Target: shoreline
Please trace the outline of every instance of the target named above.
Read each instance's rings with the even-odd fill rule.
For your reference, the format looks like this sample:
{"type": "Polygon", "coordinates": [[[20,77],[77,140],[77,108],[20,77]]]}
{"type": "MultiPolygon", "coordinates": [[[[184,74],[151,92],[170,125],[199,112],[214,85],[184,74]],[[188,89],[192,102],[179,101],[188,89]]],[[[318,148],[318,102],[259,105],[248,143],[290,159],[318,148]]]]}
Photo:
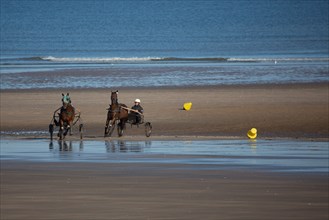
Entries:
{"type": "MultiPolygon", "coordinates": [[[[301,84],[279,84],[210,86],[142,88],[114,88],[119,90],[119,102],[129,105],[137,97],[142,99],[142,105],[145,110],[145,121],[151,122],[153,127],[151,139],[175,139],[179,138],[200,139],[246,138],[246,132],[253,127],[258,128],[258,137],[264,139],[273,139],[280,138],[326,140],[328,135],[328,83],[306,83],[301,84]],[[192,109],[188,111],[182,111],[183,102],[193,102],[192,109]]],[[[53,111],[60,106],[61,93],[69,92],[74,106],[81,111],[85,129],[84,136],[91,139],[102,139],[111,89],[32,89],[30,90],[1,90],[1,136],[6,137],[5,132],[25,132],[34,131],[44,133],[41,137],[47,138],[48,125],[51,120],[53,111]]],[[[127,123],[127,128],[123,138],[141,139],[144,134],[143,128],[130,127],[127,123]]],[[[39,135],[27,135],[28,138],[39,137],[39,135]]],[[[118,136],[114,132],[114,137],[118,136]]]]}
{"type": "MultiPolygon", "coordinates": [[[[196,135],[198,136],[186,135],[179,135],[181,136],[170,135],[164,136],[166,135],[146,137],[142,135],[133,135],[129,136],[118,137],[116,136],[112,137],[92,136],[85,136],[81,139],[76,136],[66,136],[63,141],[71,141],[75,142],[84,141],[120,141],[129,142],[131,141],[136,142],[151,141],[149,142],[156,141],[209,141],[216,140],[220,141],[229,140],[244,140],[252,142],[259,140],[260,141],[293,141],[297,142],[301,141],[301,142],[305,141],[316,142],[328,142],[329,138],[325,137],[263,137],[254,139],[250,139],[246,136],[204,136],[196,135]]],[[[50,141],[49,134],[33,135],[9,134],[1,134],[0,139],[5,140],[41,140],[50,141]]],[[[59,141],[56,135],[53,141],[59,141]]]]}
{"type": "MultiPolygon", "coordinates": [[[[99,92],[105,91],[109,92],[112,90],[122,90],[133,91],[138,90],[136,91],[150,90],[148,91],[157,90],[166,90],[175,89],[179,90],[190,89],[194,90],[195,89],[220,89],[218,88],[225,89],[254,88],[264,89],[273,88],[292,88],[290,87],[299,88],[319,86],[327,86],[329,90],[329,81],[327,82],[301,82],[293,83],[295,82],[289,83],[273,83],[237,84],[201,85],[197,85],[189,86],[185,85],[177,86],[145,86],[141,87],[125,86],[121,86],[110,88],[71,88],[68,90],[77,92],[88,91],[101,91],[99,92]]],[[[10,93],[33,92],[58,92],[67,91],[69,88],[25,88],[23,89],[0,89],[0,93],[4,92],[5,93],[9,92],[10,93]]]]}

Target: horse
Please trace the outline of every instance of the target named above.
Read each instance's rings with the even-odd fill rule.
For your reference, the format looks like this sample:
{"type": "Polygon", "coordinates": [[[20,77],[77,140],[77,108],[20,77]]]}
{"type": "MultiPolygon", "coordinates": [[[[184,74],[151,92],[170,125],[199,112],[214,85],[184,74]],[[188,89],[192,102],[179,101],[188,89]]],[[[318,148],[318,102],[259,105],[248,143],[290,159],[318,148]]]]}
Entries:
{"type": "Polygon", "coordinates": [[[71,129],[75,116],[75,109],[71,104],[71,100],[68,92],[65,96],[62,92],[62,106],[59,115],[59,125],[60,127],[58,135],[61,138],[59,139],[63,139],[64,135],[65,137],[68,131],[69,131],[69,134],[72,135],[71,129]]]}
{"type": "Polygon", "coordinates": [[[128,110],[123,108],[127,108],[128,107],[124,104],[118,102],[118,90],[116,91],[111,91],[111,102],[110,107],[106,110],[108,110],[107,118],[105,128],[104,137],[108,136],[112,136],[111,135],[115,127],[116,120],[117,121],[119,121],[118,126],[118,135],[121,136],[123,135],[123,132],[125,128],[125,125],[128,119],[128,110]]]}

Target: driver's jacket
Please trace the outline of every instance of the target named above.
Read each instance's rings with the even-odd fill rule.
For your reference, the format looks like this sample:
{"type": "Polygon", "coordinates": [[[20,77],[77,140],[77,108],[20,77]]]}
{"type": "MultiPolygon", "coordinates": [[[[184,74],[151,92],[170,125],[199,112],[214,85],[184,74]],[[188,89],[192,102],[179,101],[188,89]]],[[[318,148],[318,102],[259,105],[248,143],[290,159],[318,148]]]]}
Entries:
{"type": "MultiPolygon", "coordinates": [[[[136,110],[141,113],[143,114],[144,110],[143,110],[142,106],[138,105],[135,105],[131,107],[131,109],[136,110]]],[[[133,112],[132,111],[132,113],[133,113],[133,112]]],[[[136,112],[136,114],[137,114],[137,113],[136,112]]]]}

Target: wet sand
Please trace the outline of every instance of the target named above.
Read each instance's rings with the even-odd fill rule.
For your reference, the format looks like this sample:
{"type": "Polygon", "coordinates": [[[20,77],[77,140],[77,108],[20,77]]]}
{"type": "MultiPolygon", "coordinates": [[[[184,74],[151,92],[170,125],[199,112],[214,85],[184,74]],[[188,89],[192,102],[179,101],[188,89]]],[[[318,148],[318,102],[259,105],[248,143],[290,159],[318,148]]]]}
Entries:
{"type": "MultiPolygon", "coordinates": [[[[258,128],[258,137],[265,138],[277,138],[281,137],[296,138],[328,138],[328,83],[321,84],[264,85],[192,87],[172,88],[119,88],[119,101],[131,107],[135,98],[141,99],[145,112],[145,119],[153,124],[152,138],[169,138],[190,137],[194,138],[207,137],[214,137],[219,138],[224,137],[245,138],[248,130],[253,127],[258,128]],[[182,111],[183,102],[193,102],[191,111],[182,111]]],[[[85,130],[85,138],[103,138],[106,115],[106,109],[110,102],[110,89],[88,89],[66,90],[1,90],[1,132],[22,131],[42,131],[46,133],[54,111],[61,105],[61,93],[70,92],[73,105],[81,111],[85,130]]],[[[128,126],[125,137],[144,137],[143,129],[132,128],[128,126]]]]}
{"type": "Polygon", "coordinates": [[[287,220],[292,219],[306,220],[313,219],[324,220],[328,219],[328,180],[326,174],[316,175],[301,173],[266,173],[253,170],[208,170],[205,165],[201,171],[196,165],[141,163],[62,163],[57,163],[1,161],[1,219],[43,219],[154,219],[248,219],[252,220],[275,219],[287,220]]]}

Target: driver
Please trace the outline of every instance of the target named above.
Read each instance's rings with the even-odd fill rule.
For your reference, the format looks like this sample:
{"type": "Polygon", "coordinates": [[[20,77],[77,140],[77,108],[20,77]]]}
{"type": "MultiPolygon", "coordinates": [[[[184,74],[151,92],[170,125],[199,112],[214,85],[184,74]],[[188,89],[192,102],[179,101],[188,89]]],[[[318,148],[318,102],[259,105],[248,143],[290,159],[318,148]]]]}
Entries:
{"type": "Polygon", "coordinates": [[[134,102],[134,106],[133,106],[130,108],[136,111],[131,111],[131,114],[135,115],[135,120],[137,124],[141,122],[141,113],[142,115],[144,111],[142,106],[139,104],[141,103],[140,99],[136,99],[134,102]]]}

